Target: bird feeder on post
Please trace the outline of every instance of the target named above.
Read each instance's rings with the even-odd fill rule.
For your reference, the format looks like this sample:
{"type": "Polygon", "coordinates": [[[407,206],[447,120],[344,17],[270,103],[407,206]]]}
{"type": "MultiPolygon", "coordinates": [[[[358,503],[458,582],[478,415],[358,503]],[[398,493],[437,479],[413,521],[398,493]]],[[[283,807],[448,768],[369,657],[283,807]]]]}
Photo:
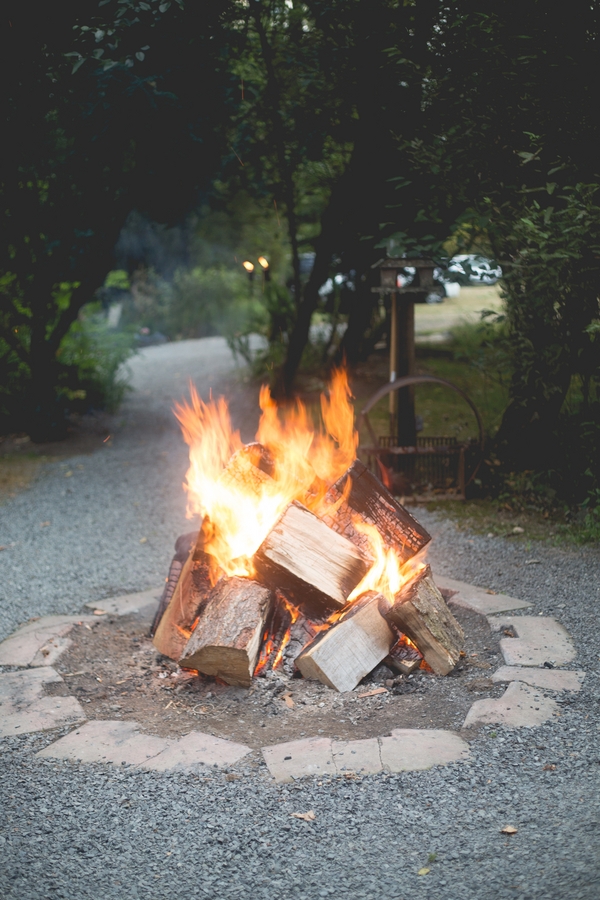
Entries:
{"type": "MultiPolygon", "coordinates": [[[[415,348],[414,305],[415,301],[423,302],[434,287],[434,271],[436,264],[432,259],[415,257],[384,258],[372,266],[380,270],[380,286],[371,288],[372,292],[391,296],[389,347],[390,351],[389,372],[390,383],[401,377],[415,375],[415,348]],[[407,283],[406,268],[416,269],[412,282],[407,283]]],[[[395,435],[399,447],[417,447],[414,399],[414,388],[410,386],[390,393],[390,434],[395,435]]]]}

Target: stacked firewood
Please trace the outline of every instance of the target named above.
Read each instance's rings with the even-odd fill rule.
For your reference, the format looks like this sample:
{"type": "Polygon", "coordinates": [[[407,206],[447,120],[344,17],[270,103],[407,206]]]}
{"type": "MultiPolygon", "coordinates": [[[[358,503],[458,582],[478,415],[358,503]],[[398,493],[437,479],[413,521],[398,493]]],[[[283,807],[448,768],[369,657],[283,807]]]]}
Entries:
{"type": "MultiPolygon", "coordinates": [[[[436,673],[447,674],[456,666],[463,644],[463,633],[434,583],[428,566],[417,566],[392,601],[376,591],[367,591],[349,603],[348,599],[373,564],[373,554],[363,524],[376,528],[386,551],[392,549],[403,565],[423,550],[431,537],[363,464],[356,460],[342,478],[331,487],[316,512],[296,500],[290,503],[256,552],[253,561],[255,573],[253,579],[222,575],[215,581],[214,562],[203,549],[206,531],[180,537],[152,630],[154,644],[161,653],[178,661],[180,665],[236,685],[249,686],[256,671],[266,671],[276,658],[284,656],[305,678],[315,678],[339,691],[349,691],[383,661],[404,673],[424,662],[436,673]]],[[[256,444],[233,457],[223,476],[259,482],[270,477],[265,455],[256,444]]]]}

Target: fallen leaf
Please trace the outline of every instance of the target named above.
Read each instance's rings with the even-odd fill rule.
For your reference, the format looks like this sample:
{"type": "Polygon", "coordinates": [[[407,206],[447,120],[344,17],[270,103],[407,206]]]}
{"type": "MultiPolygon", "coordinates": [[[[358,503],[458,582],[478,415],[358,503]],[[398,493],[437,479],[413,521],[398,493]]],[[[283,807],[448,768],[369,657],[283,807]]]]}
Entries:
{"type": "Polygon", "coordinates": [[[148,537],[142,537],[139,542],[140,542],[140,544],[146,543],[148,539],[146,538],[148,537]]]}
{"type": "Polygon", "coordinates": [[[512,530],[512,534],[516,534],[515,535],[524,533],[525,529],[519,526],[515,526],[512,530]]]}
{"type": "Polygon", "coordinates": [[[543,767],[543,771],[553,771],[557,768],[555,764],[548,764],[543,767]]]}
{"type": "Polygon", "coordinates": [[[518,830],[515,826],[507,825],[501,829],[501,833],[512,835],[512,834],[516,834],[518,830]]]}
{"type": "Polygon", "coordinates": [[[486,594],[491,595],[496,595],[497,593],[497,592],[491,589],[487,589],[486,592],[486,594]]]}
{"type": "Polygon", "coordinates": [[[290,818],[291,817],[297,818],[306,821],[313,821],[317,818],[313,810],[309,810],[308,812],[304,813],[296,813],[290,814],[290,818]]]}
{"type": "Polygon", "coordinates": [[[377,695],[384,693],[388,693],[388,689],[384,687],[380,687],[367,692],[358,695],[359,698],[365,698],[377,695]]]}
{"type": "Polygon", "coordinates": [[[45,521],[40,523],[40,527],[45,527],[50,526],[51,522],[49,521],[45,521]]]}
{"type": "Polygon", "coordinates": [[[293,709],[295,708],[295,703],[290,694],[288,693],[287,693],[281,696],[288,708],[293,709]]]}
{"type": "Polygon", "coordinates": [[[74,473],[70,470],[66,472],[64,477],[67,478],[72,476],[73,474],[74,473]]]}
{"type": "Polygon", "coordinates": [[[231,782],[241,779],[241,775],[232,773],[228,773],[226,776],[226,781],[231,782]]]}
{"type": "Polygon", "coordinates": [[[99,608],[98,609],[94,609],[93,614],[96,616],[102,616],[107,614],[108,613],[104,610],[99,608]]]}
{"type": "Polygon", "coordinates": [[[423,867],[417,873],[419,876],[423,876],[429,874],[430,870],[431,869],[427,867],[423,867]]]}

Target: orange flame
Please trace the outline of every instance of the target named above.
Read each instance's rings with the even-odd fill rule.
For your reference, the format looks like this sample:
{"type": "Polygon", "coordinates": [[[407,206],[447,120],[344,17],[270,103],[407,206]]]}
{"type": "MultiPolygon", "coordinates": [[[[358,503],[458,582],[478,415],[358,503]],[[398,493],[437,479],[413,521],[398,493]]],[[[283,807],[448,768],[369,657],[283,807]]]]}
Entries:
{"type": "Polygon", "coordinates": [[[361,581],[349,596],[348,602],[352,602],[367,591],[376,591],[383,595],[391,605],[403,585],[418,571],[424,568],[424,564],[415,557],[403,564],[392,548],[386,549],[382,538],[377,528],[372,524],[355,519],[353,523],[357,530],[367,536],[374,561],[372,566],[361,581]]]}
{"type": "Polygon", "coordinates": [[[218,567],[228,575],[253,576],[253,555],[288,504],[296,499],[315,509],[330,484],[339,478],[354,460],[358,441],[346,372],[336,369],[329,390],[329,397],[321,396],[322,426],[316,429],[305,406],[300,401],[292,408],[279,409],[266,386],[261,387],[259,404],[262,412],[256,438],[273,458],[268,472],[262,471],[248,448],[244,448],[239,433],[233,430],[226,401],[222,398],[205,404],[190,385],[191,403],[175,404],[175,414],[181,425],[184,439],[189,446],[190,464],[184,485],[188,494],[188,517],[200,516],[204,519],[205,551],[213,556],[218,567]]]}

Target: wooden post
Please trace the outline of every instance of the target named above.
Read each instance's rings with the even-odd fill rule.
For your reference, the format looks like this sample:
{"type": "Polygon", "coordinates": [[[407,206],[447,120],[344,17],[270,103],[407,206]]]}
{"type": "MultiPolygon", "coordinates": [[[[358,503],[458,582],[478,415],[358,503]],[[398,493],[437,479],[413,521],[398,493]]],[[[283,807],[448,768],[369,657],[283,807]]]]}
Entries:
{"type": "MultiPolygon", "coordinates": [[[[396,338],[396,378],[415,374],[414,312],[414,304],[413,295],[407,292],[398,297],[396,321],[397,325],[396,338]]],[[[414,387],[407,387],[393,393],[397,396],[396,409],[396,430],[398,446],[416,446],[416,432],[414,394],[414,387]]]]}

